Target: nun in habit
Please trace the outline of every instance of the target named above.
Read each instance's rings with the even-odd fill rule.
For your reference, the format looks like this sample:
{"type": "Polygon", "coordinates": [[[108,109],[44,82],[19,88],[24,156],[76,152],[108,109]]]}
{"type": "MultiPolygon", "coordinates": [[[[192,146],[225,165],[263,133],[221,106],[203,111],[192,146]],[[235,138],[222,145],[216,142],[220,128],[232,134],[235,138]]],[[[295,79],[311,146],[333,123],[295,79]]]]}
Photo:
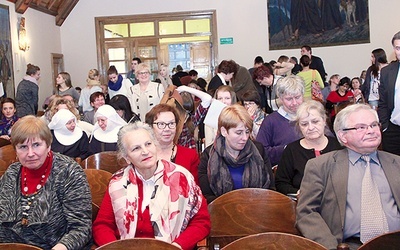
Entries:
{"type": "Polygon", "coordinates": [[[77,121],[76,117],[72,112],[67,109],[60,109],[53,117],[51,121],[48,125],[50,129],[53,136],[53,140],[51,146],[52,151],[60,153],[70,157],[75,158],[79,157],[82,161],[91,154],[89,150],[88,136],[76,125],[77,121]]]}
{"type": "Polygon", "coordinates": [[[94,116],[95,123],[94,127],[89,143],[89,149],[92,154],[107,151],[117,151],[117,142],[119,129],[123,126],[127,124],[127,122],[123,120],[112,106],[108,105],[104,105],[99,107],[94,116]]]}

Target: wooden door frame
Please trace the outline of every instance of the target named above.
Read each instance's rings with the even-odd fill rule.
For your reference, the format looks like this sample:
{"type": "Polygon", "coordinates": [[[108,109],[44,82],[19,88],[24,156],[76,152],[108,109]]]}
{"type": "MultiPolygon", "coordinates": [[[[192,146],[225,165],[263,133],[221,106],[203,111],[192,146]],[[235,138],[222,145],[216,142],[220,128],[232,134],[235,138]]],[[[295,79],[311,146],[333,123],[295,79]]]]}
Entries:
{"type": "MultiPolygon", "coordinates": [[[[113,24],[135,22],[146,22],[150,21],[155,22],[155,36],[151,37],[139,37],[135,38],[131,37],[123,38],[115,38],[116,40],[120,39],[126,42],[126,40],[138,39],[161,38],[158,34],[158,22],[163,21],[180,20],[192,18],[210,18],[210,34],[206,34],[210,36],[211,51],[210,72],[212,75],[218,59],[218,37],[216,21],[216,10],[207,10],[203,11],[181,12],[149,14],[138,15],[118,16],[95,17],[96,42],[98,67],[100,74],[105,75],[107,70],[107,65],[105,65],[105,55],[107,52],[104,45],[106,40],[104,36],[104,25],[113,24]]],[[[130,64],[130,60],[133,58],[128,58],[127,61],[128,67],[130,64]]],[[[192,34],[194,36],[205,34],[192,34]]],[[[170,37],[176,37],[176,35],[170,35],[170,37]]],[[[156,49],[159,50],[159,44],[156,49]]],[[[183,37],[187,35],[179,35],[183,37]]],[[[157,55],[159,55],[159,51],[157,51],[157,55]]]]}

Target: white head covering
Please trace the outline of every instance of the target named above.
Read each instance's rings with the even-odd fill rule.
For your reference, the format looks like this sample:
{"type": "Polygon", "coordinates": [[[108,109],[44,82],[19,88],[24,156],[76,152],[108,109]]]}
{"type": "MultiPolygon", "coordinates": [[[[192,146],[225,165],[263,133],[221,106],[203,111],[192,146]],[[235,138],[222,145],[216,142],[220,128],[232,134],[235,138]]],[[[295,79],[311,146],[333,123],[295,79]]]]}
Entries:
{"type": "Polygon", "coordinates": [[[100,107],[99,107],[97,111],[94,116],[95,121],[96,120],[93,131],[93,136],[98,140],[102,142],[109,143],[116,143],[118,138],[117,134],[118,134],[119,129],[123,126],[127,124],[118,114],[114,108],[112,106],[108,105],[104,105],[100,107]],[[101,129],[97,121],[98,116],[99,117],[103,117],[107,118],[107,124],[105,132],[101,129]]]}
{"type": "Polygon", "coordinates": [[[82,129],[77,126],[75,126],[75,128],[73,132],[67,129],[66,124],[69,120],[74,119],[75,123],[77,122],[76,120],[76,116],[70,111],[66,109],[60,109],[52,118],[51,122],[47,126],[52,130],[54,130],[54,134],[57,140],[63,145],[68,146],[73,144],[79,140],[82,136],[83,132],[82,129]]]}

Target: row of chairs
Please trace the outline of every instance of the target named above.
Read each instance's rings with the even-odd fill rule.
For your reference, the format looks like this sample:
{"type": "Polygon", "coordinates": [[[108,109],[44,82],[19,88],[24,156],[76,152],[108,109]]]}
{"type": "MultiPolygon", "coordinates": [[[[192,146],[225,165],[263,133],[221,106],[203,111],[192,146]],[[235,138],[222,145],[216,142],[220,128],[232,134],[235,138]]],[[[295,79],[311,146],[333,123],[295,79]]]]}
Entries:
{"type": "MultiPolygon", "coordinates": [[[[234,241],[225,246],[220,250],[241,250],[245,249],[260,250],[284,250],[288,249],[295,250],[306,250],[310,249],[317,250],[326,250],[325,247],[313,241],[296,235],[276,232],[271,232],[247,236],[234,241]]],[[[138,239],[132,239],[115,241],[98,248],[98,250],[118,250],[122,249],[131,250],[139,250],[143,249],[156,250],[175,250],[180,249],[173,245],[154,239],[136,238],[138,239]]],[[[374,250],[378,249],[395,250],[399,248],[400,244],[400,231],[397,231],[379,236],[362,245],[358,250],[374,250]]],[[[6,250],[10,249],[19,250],[40,250],[40,248],[30,245],[15,243],[0,243],[0,250],[6,250]]]]}

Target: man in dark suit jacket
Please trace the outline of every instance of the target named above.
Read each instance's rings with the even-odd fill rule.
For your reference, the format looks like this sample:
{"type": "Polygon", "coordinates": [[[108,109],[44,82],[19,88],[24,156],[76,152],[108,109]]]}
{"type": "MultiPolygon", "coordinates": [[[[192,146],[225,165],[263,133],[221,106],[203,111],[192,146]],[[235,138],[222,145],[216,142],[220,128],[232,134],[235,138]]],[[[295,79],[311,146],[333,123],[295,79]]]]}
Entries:
{"type": "Polygon", "coordinates": [[[311,47],[307,45],[303,45],[301,48],[301,54],[302,56],[305,55],[309,56],[311,59],[311,63],[309,67],[310,69],[314,69],[318,71],[324,83],[326,82],[326,74],[322,59],[319,57],[312,55],[312,51],[311,47]]]}
{"type": "MultiPolygon", "coordinates": [[[[339,243],[344,242],[348,243],[352,249],[356,249],[361,243],[361,210],[362,183],[367,163],[360,157],[367,155],[371,158],[370,162],[371,174],[379,193],[382,209],[374,209],[373,212],[380,211],[380,216],[386,218],[388,231],[395,231],[400,229],[400,181],[400,157],[377,149],[381,141],[381,136],[377,112],[365,104],[355,104],[347,107],[337,114],[335,121],[334,128],[339,141],[346,149],[331,152],[312,159],[308,161],[300,189],[300,193],[297,208],[296,226],[304,236],[321,244],[330,249],[335,249],[339,243]]],[[[379,214],[373,214],[372,218],[377,218],[379,214]]],[[[383,228],[381,233],[387,232],[383,228]]],[[[373,232],[369,226],[369,232],[373,232]]]]}
{"type": "Polygon", "coordinates": [[[400,85],[400,80],[398,80],[400,55],[400,32],[397,32],[392,39],[392,43],[397,60],[392,62],[381,70],[380,79],[379,92],[380,98],[378,104],[378,113],[380,121],[382,124],[383,133],[382,140],[382,146],[383,150],[389,152],[400,155],[400,142],[399,138],[400,134],[400,99],[398,90],[395,87],[400,85]]]}

